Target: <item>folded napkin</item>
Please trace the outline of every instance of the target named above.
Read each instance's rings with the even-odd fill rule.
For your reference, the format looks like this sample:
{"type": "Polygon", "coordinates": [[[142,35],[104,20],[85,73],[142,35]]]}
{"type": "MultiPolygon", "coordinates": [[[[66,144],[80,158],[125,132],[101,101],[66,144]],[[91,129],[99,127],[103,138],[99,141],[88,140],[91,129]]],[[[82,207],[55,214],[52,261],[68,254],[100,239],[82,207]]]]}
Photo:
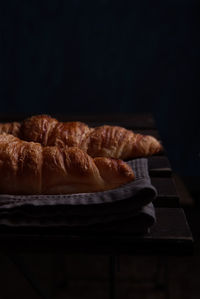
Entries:
{"type": "Polygon", "coordinates": [[[155,222],[155,213],[153,205],[151,203],[157,194],[156,189],[152,186],[148,172],[148,161],[144,158],[129,161],[128,163],[132,168],[136,177],[134,181],[115,189],[102,192],[73,194],[67,195],[29,195],[25,196],[17,195],[0,195],[0,225],[32,227],[64,227],[72,229],[89,229],[102,230],[106,229],[112,231],[120,229],[122,224],[131,224],[136,227],[138,231],[137,224],[141,219],[145,219],[147,228],[155,222]]]}

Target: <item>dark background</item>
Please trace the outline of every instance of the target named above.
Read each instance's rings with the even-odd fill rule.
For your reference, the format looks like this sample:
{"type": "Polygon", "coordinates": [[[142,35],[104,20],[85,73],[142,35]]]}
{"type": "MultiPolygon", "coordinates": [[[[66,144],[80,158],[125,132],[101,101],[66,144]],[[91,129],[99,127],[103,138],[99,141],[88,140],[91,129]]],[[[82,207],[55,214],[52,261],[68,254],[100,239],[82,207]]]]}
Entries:
{"type": "MultiPolygon", "coordinates": [[[[47,0],[5,0],[0,3],[0,115],[12,113],[28,115],[39,113],[87,114],[152,112],[154,116],[163,142],[175,172],[181,176],[198,198],[199,206],[187,214],[192,231],[197,239],[198,254],[193,258],[189,257],[167,259],[170,272],[170,286],[175,298],[195,298],[199,292],[200,204],[200,127],[198,103],[200,98],[199,75],[200,63],[199,59],[200,47],[200,0],[174,0],[156,1],[123,0],[119,1],[97,0],[47,0]]],[[[61,276],[55,277],[61,262],[67,268],[66,273],[67,280],[77,272],[77,277],[85,276],[90,269],[97,269],[96,277],[106,277],[107,267],[101,259],[70,256],[60,261],[53,257],[53,262],[56,266],[53,270],[56,274],[52,275],[52,258],[43,253],[40,257],[22,255],[22,261],[28,262],[28,269],[35,271],[35,278],[40,280],[42,287],[47,289],[57,284],[61,276]]],[[[1,290],[10,298],[25,291],[32,298],[32,292],[23,278],[1,254],[1,290]],[[12,283],[12,288],[8,287],[8,281],[12,283]]],[[[121,274],[123,280],[132,276],[139,279],[142,268],[145,275],[145,281],[154,268],[155,260],[139,257],[129,259],[125,259],[118,270],[117,275],[121,274]]],[[[88,289],[93,285],[96,292],[104,288],[94,284],[95,273],[91,272],[93,284],[90,283],[88,289]]],[[[131,288],[122,287],[122,297],[128,297],[124,290],[131,292],[131,288]]],[[[76,283],[74,289],[84,294],[83,288],[78,288],[76,283]]],[[[134,286],[135,280],[130,282],[130,287],[134,286]]],[[[151,289],[148,285],[147,298],[151,289]]],[[[156,297],[161,297],[158,291],[156,297]]]]}
{"type": "Polygon", "coordinates": [[[1,2],[1,22],[0,71],[1,81],[0,86],[1,114],[8,113],[62,113],[67,114],[96,113],[123,113],[152,112],[156,119],[158,128],[172,164],[174,171],[183,176],[199,176],[200,160],[199,111],[197,105],[199,98],[199,81],[198,77],[199,63],[199,12],[200,2],[192,0],[144,1],[81,1],[77,0],[69,1],[17,1],[13,0],[1,2]]]}

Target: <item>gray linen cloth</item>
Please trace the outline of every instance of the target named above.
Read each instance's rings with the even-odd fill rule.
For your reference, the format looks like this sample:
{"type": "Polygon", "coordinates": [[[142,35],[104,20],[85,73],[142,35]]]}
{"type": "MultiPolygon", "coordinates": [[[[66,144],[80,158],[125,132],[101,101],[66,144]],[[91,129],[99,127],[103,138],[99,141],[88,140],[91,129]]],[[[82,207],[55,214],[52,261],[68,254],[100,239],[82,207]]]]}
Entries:
{"type": "Polygon", "coordinates": [[[156,189],[152,186],[148,172],[148,160],[144,158],[140,158],[127,162],[132,168],[136,177],[134,181],[115,189],[102,192],[74,194],[66,195],[10,195],[0,194],[0,225],[16,227],[20,226],[27,227],[64,227],[72,229],[76,228],[83,229],[90,227],[93,230],[120,230],[124,224],[126,228],[130,226],[136,226],[136,231],[140,231],[140,228],[148,227],[154,224],[155,220],[155,211],[152,202],[157,195],[156,189]]]}

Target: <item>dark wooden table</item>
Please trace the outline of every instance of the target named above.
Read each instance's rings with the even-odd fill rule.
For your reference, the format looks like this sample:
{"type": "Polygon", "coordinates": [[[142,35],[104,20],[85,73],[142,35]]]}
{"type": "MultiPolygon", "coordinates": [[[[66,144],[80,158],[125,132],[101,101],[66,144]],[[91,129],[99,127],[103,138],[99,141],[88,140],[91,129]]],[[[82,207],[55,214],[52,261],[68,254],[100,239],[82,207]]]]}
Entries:
{"type": "MultiPolygon", "coordinates": [[[[9,229],[0,225],[0,237],[1,251],[7,254],[19,252],[53,252],[76,253],[107,254],[111,256],[111,297],[114,297],[113,283],[114,267],[113,258],[118,255],[123,254],[158,255],[187,255],[192,253],[193,247],[193,238],[183,210],[180,206],[180,198],[177,192],[170,163],[165,153],[148,158],[149,164],[149,172],[152,183],[156,188],[158,192],[158,196],[154,203],[156,210],[157,221],[148,234],[142,235],[136,235],[130,232],[122,235],[117,233],[113,234],[73,233],[73,234],[68,231],[55,229],[53,230],[39,230],[9,229]]],[[[59,120],[66,121],[78,120],[86,122],[89,126],[97,126],[102,124],[119,125],[143,134],[148,134],[160,138],[154,119],[151,114],[131,115],[94,115],[86,116],[74,115],[67,116],[55,115],[59,120]]],[[[12,121],[15,120],[19,121],[26,117],[25,115],[17,116],[0,116],[0,122],[12,121]]]]}

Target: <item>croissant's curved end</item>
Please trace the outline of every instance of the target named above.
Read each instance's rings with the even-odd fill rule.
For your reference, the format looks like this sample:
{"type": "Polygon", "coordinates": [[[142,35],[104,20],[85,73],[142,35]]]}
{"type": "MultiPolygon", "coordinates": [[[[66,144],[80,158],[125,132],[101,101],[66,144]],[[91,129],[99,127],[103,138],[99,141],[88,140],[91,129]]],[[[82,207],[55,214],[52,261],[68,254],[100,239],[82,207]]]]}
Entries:
{"type": "Polygon", "coordinates": [[[147,155],[153,155],[158,153],[162,151],[163,151],[163,147],[159,141],[154,137],[149,135],[145,136],[144,135],[144,139],[146,139],[146,141],[149,145],[149,154],[147,155]]]}
{"type": "Polygon", "coordinates": [[[161,144],[155,137],[148,135],[135,134],[135,140],[132,147],[132,157],[144,157],[153,155],[158,153],[162,151],[163,149],[162,145],[161,144]]]}
{"type": "Polygon", "coordinates": [[[105,189],[113,189],[120,186],[121,185],[128,183],[134,180],[135,179],[135,175],[132,169],[128,164],[121,160],[108,158],[104,157],[96,157],[98,158],[94,158],[94,161],[99,170],[100,174],[107,186],[105,189]]]}

